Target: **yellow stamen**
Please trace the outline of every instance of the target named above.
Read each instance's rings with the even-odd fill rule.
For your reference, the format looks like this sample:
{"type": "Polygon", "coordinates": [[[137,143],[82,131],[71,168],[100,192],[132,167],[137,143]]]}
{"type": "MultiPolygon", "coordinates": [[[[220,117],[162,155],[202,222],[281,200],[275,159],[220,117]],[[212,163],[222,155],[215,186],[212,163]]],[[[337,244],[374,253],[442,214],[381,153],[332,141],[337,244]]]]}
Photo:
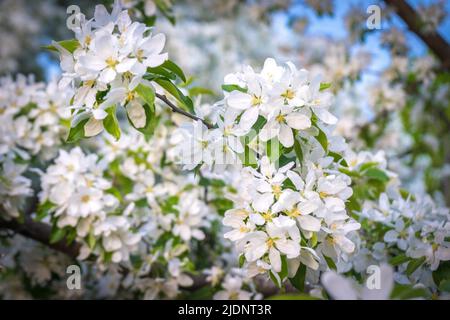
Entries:
{"type": "Polygon", "coordinates": [[[280,114],[276,117],[276,121],[280,123],[281,123],[285,121],[285,119],[284,115],[280,114]]]}
{"type": "Polygon", "coordinates": [[[115,67],[119,62],[113,58],[111,57],[110,57],[105,60],[105,61],[107,65],[111,68],[115,68],[115,67]]]}
{"type": "Polygon", "coordinates": [[[280,95],[284,98],[289,99],[289,100],[294,98],[295,94],[292,90],[288,89],[282,94],[280,95]]]}
{"type": "Polygon", "coordinates": [[[261,97],[256,97],[258,96],[253,95],[252,100],[251,102],[252,106],[257,106],[262,104],[262,100],[261,97]]]}

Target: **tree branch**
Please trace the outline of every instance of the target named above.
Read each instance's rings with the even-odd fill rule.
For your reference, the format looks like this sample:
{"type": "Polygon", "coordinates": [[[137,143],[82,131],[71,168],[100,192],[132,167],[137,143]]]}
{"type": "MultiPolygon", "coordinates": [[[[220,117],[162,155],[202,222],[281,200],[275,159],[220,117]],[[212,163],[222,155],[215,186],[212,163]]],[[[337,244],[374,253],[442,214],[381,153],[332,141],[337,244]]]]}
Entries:
{"type": "MultiPolygon", "coordinates": [[[[51,231],[51,226],[44,223],[33,221],[29,214],[25,214],[24,222],[22,223],[15,219],[7,220],[0,219],[0,229],[8,229],[14,232],[37,241],[55,250],[62,252],[75,259],[78,255],[80,248],[80,244],[73,242],[71,244],[67,244],[67,240],[64,238],[59,241],[54,243],[50,243],[51,231]]],[[[0,207],[0,215],[4,214],[4,209],[0,207]]]]}
{"type": "Polygon", "coordinates": [[[422,19],[412,6],[411,6],[404,0],[383,0],[390,6],[391,6],[407,25],[409,29],[417,35],[433,52],[439,59],[446,70],[450,70],[450,45],[446,41],[437,31],[433,32],[424,32],[422,26],[422,19]]]}
{"type": "Polygon", "coordinates": [[[199,120],[203,122],[209,129],[212,129],[213,127],[214,126],[205,120],[190,113],[189,113],[173,104],[165,95],[163,95],[156,93],[156,97],[157,97],[162,101],[168,105],[172,110],[172,111],[183,115],[194,120],[199,120]]]}

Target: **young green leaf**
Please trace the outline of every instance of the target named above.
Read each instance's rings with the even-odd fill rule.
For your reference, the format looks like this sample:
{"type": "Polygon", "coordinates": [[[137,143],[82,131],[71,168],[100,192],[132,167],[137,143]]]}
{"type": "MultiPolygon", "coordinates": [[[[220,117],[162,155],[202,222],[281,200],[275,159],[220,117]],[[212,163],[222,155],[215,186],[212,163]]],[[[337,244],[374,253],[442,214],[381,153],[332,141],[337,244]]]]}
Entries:
{"type": "Polygon", "coordinates": [[[294,277],[289,279],[292,285],[301,292],[304,292],[305,286],[306,269],[306,265],[302,264],[301,263],[294,277]]]}
{"type": "Polygon", "coordinates": [[[66,140],[67,143],[73,143],[85,137],[84,128],[85,124],[89,121],[89,119],[85,119],[81,121],[74,127],[72,127],[70,128],[68,136],[66,140]]]}
{"type": "Polygon", "coordinates": [[[239,91],[246,93],[247,91],[247,89],[234,84],[224,84],[223,86],[222,84],[222,89],[227,92],[231,92],[236,90],[239,91]]]}
{"type": "Polygon", "coordinates": [[[106,110],[108,114],[104,120],[103,119],[103,124],[106,131],[110,134],[117,140],[119,140],[121,135],[121,132],[118,120],[116,114],[116,107],[114,106],[112,107],[111,107],[106,110]]]}
{"type": "MultiPolygon", "coordinates": [[[[78,48],[79,44],[78,40],[74,39],[70,39],[68,40],[64,40],[57,42],[59,45],[71,53],[72,53],[78,48]]],[[[48,50],[58,52],[57,48],[56,47],[52,45],[47,45],[49,46],[44,46],[43,48],[48,50]]]]}
{"type": "Polygon", "coordinates": [[[324,259],[325,259],[327,264],[330,269],[336,271],[337,269],[336,265],[332,259],[333,258],[328,257],[324,255],[323,254],[324,259]]]}
{"type": "Polygon", "coordinates": [[[142,85],[144,84],[139,84],[136,88],[135,90],[136,92],[147,104],[152,105],[154,104],[155,98],[155,92],[153,88],[148,86],[142,85]]]}

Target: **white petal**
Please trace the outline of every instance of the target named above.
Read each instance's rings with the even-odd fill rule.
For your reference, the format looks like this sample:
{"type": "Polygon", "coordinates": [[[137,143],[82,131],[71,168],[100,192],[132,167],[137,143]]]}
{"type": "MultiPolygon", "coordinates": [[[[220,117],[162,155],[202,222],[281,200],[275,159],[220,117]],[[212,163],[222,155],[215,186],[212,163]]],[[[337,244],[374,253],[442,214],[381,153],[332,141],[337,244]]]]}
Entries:
{"type": "Polygon", "coordinates": [[[318,219],[314,217],[309,215],[304,215],[306,216],[300,216],[297,218],[302,229],[309,231],[316,232],[318,232],[320,229],[321,225],[321,221],[318,219]]]}
{"type": "Polygon", "coordinates": [[[150,54],[154,54],[152,55],[158,54],[163,50],[165,43],[166,39],[164,34],[160,33],[161,34],[157,34],[154,36],[145,41],[141,46],[141,48],[148,52],[150,54]]]}
{"type": "Polygon", "coordinates": [[[336,117],[326,110],[321,108],[316,108],[315,107],[314,112],[320,120],[327,124],[332,125],[336,124],[338,120],[336,117]]]}
{"type": "Polygon", "coordinates": [[[155,55],[148,57],[144,62],[145,66],[150,67],[156,67],[162,64],[168,59],[168,54],[166,53],[162,53],[164,54],[155,55]]]}
{"type": "Polygon", "coordinates": [[[268,210],[272,204],[274,199],[273,200],[273,195],[270,193],[266,193],[258,196],[256,198],[253,202],[252,204],[254,209],[259,212],[264,212],[268,211],[268,210]]]}
{"type": "Polygon", "coordinates": [[[248,94],[236,90],[231,92],[227,98],[227,102],[230,107],[240,110],[248,109],[251,105],[252,97],[248,94]]]}
{"type": "Polygon", "coordinates": [[[297,112],[287,115],[285,118],[287,123],[289,127],[299,130],[303,130],[308,128],[311,126],[311,122],[309,118],[307,116],[297,112]]]}
{"type": "Polygon", "coordinates": [[[127,58],[122,61],[116,66],[116,71],[120,73],[124,73],[131,70],[131,69],[137,61],[137,59],[133,59],[127,58]]]}
{"type": "Polygon", "coordinates": [[[99,109],[94,109],[92,112],[93,115],[96,120],[103,120],[108,114],[105,110],[98,108],[99,109]]]}
{"type": "Polygon", "coordinates": [[[272,247],[271,247],[269,251],[269,259],[273,269],[277,273],[281,271],[281,266],[282,268],[280,253],[278,250],[272,247]]]}
{"type": "Polygon", "coordinates": [[[281,124],[280,127],[279,140],[281,144],[285,147],[289,148],[290,147],[294,144],[294,140],[293,133],[291,128],[284,124],[281,124]]]}
{"type": "Polygon", "coordinates": [[[398,232],[394,230],[389,230],[389,231],[385,233],[384,237],[384,241],[389,242],[393,242],[397,241],[398,236],[398,232]]]}
{"type": "Polygon", "coordinates": [[[84,130],[85,136],[88,137],[94,136],[98,134],[103,131],[103,122],[100,120],[96,120],[94,117],[90,118],[86,124],[85,123],[84,130]]]}
{"type": "Polygon", "coordinates": [[[258,118],[259,113],[259,109],[256,107],[249,107],[242,115],[239,124],[240,127],[245,130],[249,130],[256,122],[258,118]]]}
{"type": "Polygon", "coordinates": [[[333,299],[338,300],[357,300],[357,294],[351,282],[344,277],[337,274],[337,273],[329,271],[322,275],[321,281],[327,292],[333,299]]]}

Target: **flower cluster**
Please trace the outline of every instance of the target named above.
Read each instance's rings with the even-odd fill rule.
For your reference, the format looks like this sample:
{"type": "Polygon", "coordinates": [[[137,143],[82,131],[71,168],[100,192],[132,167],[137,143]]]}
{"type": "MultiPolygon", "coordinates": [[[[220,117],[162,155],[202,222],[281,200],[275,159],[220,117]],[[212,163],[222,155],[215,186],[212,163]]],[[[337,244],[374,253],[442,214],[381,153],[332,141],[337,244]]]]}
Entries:
{"type": "Polygon", "coordinates": [[[111,183],[103,177],[106,169],[105,162],[99,161],[97,155],[91,154],[86,156],[78,146],[69,152],[61,150],[53,165],[49,166],[46,172],[42,177],[42,190],[40,194],[41,203],[50,203],[46,207],[53,208],[56,225],[61,231],[68,227],[72,227],[75,233],[72,237],[82,243],[79,259],[85,259],[92,253],[101,256],[103,260],[111,259],[114,263],[129,259],[130,252],[136,250],[136,246],[140,239],[140,235],[130,232],[131,224],[126,212],[122,215],[115,214],[120,202],[115,196],[107,192],[111,187],[111,183]]]}
{"type": "Polygon", "coordinates": [[[51,158],[61,142],[65,129],[62,122],[69,117],[70,111],[60,107],[68,105],[70,95],[70,91],[59,91],[55,80],[48,84],[37,82],[31,76],[27,77],[22,75],[18,75],[16,80],[10,77],[5,77],[0,79],[0,120],[3,124],[0,128],[0,157],[13,157],[18,156],[24,160],[28,160],[30,157],[38,154],[45,159],[51,158]]]}
{"type": "Polygon", "coordinates": [[[30,76],[18,75],[16,79],[9,77],[0,78],[0,121],[2,125],[0,129],[0,196],[3,210],[6,214],[4,218],[8,219],[12,217],[18,218],[23,207],[25,198],[32,195],[31,182],[28,172],[30,162],[35,159],[42,161],[50,159],[61,145],[63,135],[66,131],[64,121],[69,115],[59,106],[64,106],[69,96],[67,91],[62,92],[57,89],[56,82],[52,81],[48,84],[37,82],[30,76]]]}
{"type": "MultiPolygon", "coordinates": [[[[144,106],[146,101],[135,92],[141,83],[151,87],[151,83],[143,78],[148,69],[157,67],[164,63],[168,57],[167,53],[162,53],[166,37],[162,34],[151,35],[151,29],[142,23],[131,21],[127,10],[122,11],[118,1],[110,14],[103,5],[96,5],[93,19],[87,20],[83,14],[77,15],[77,23],[72,29],[76,39],[70,41],[54,42],[53,47],[57,49],[61,56],[61,67],[64,72],[59,86],[63,88],[71,84],[76,88],[70,107],[75,111],[72,121],[72,128],[82,125],[85,136],[94,136],[103,130],[105,123],[115,118],[115,108],[117,104],[125,106],[132,125],[137,128],[143,128],[148,120],[144,106]]],[[[110,133],[111,129],[107,128],[110,133]]]]}
{"type": "Polygon", "coordinates": [[[246,67],[243,72],[228,75],[225,79],[225,100],[215,105],[221,107],[216,123],[216,128],[209,129],[199,121],[180,128],[183,138],[179,148],[181,161],[189,169],[203,164],[210,168],[215,169],[223,164],[237,167],[241,178],[233,185],[237,192],[229,197],[234,201],[234,208],[225,212],[224,225],[233,228],[224,237],[235,242],[244,265],[250,276],[269,272],[279,283],[287,277],[294,277],[302,264],[316,271],[321,264],[326,269],[329,259],[338,261],[343,254],[349,254],[354,251],[355,245],[348,237],[349,233],[358,229],[360,225],[349,217],[346,211],[346,203],[352,194],[351,179],[338,170],[339,165],[334,158],[328,155],[329,151],[342,151],[346,148],[341,137],[331,135],[330,125],[337,123],[337,118],[328,111],[332,100],[331,94],[323,90],[327,87],[316,78],[311,80],[306,69],[298,70],[289,62],[286,67],[277,65],[273,59],[267,59],[261,72],[257,73],[251,67],[246,67]]]}
{"type": "Polygon", "coordinates": [[[433,287],[432,282],[428,283],[431,277],[431,272],[436,270],[444,261],[450,261],[450,244],[448,240],[450,236],[450,214],[448,208],[440,207],[428,196],[411,195],[405,196],[397,187],[390,187],[387,192],[380,195],[378,202],[366,201],[360,216],[373,222],[369,232],[379,232],[385,244],[383,247],[384,257],[397,257],[399,269],[399,275],[397,280],[403,283],[409,283],[424,282],[433,287]]]}

